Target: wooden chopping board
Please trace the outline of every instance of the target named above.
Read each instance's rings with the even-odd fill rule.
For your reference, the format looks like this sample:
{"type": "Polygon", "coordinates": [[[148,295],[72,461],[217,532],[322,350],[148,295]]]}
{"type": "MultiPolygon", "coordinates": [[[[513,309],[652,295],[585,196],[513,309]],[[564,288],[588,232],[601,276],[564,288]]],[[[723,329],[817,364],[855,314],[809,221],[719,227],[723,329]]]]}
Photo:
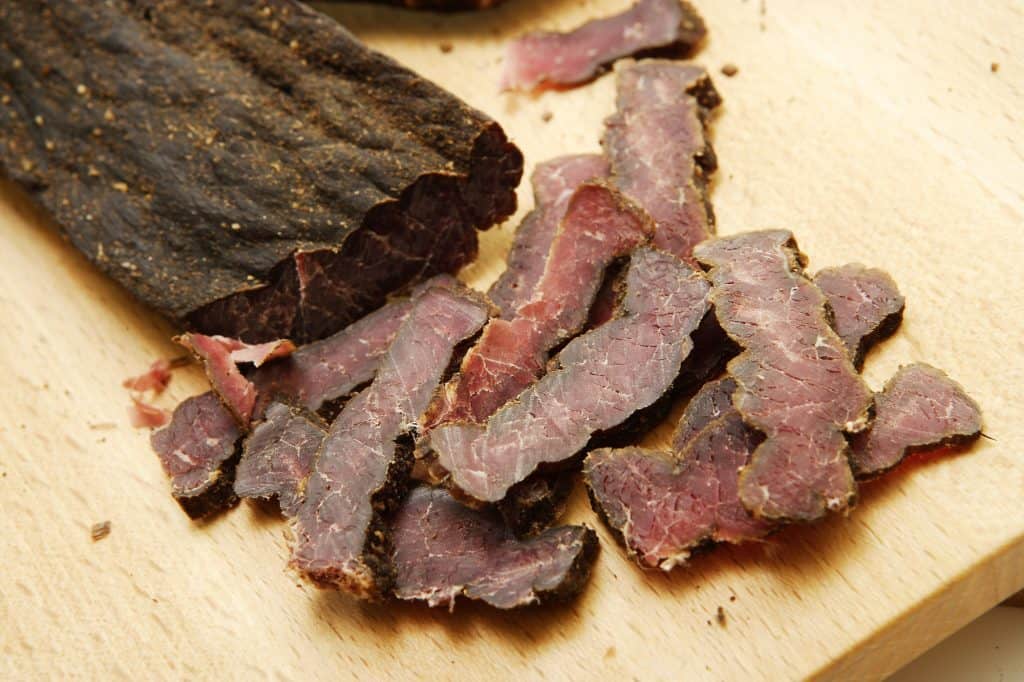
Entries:
{"type": "MultiPolygon", "coordinates": [[[[763,544],[716,551],[669,575],[637,570],[601,527],[602,553],[589,589],[569,605],[508,614],[461,602],[454,614],[413,605],[366,605],[303,585],[284,570],[287,549],[282,522],[248,504],[204,525],[190,522],[168,495],[167,484],[143,432],[128,428],[121,380],[159,356],[177,355],[170,328],[97,273],[7,186],[0,188],[0,405],[0,677],[371,679],[399,678],[780,679],[808,676],[849,679],[883,677],[1024,585],[1024,437],[1018,393],[1024,385],[1024,132],[1024,58],[1020,52],[1024,15],[1021,2],[967,3],[765,0],[704,0],[711,38],[700,55],[726,99],[712,133],[721,164],[712,195],[722,233],[769,227],[791,227],[816,268],[856,260],[891,271],[909,300],[901,332],[867,360],[866,378],[876,388],[902,363],[921,359],[946,369],[977,397],[985,411],[987,439],[966,454],[921,465],[864,488],[861,507],[816,528],[791,528],[763,544]],[[93,544],[89,525],[110,519],[110,537],[93,544]],[[731,80],[717,72],[728,61],[740,68],[731,80]],[[720,605],[726,612],[724,627],[713,616],[720,605]]],[[[431,77],[502,122],[526,155],[528,166],[559,153],[597,151],[602,118],[612,111],[613,83],[608,76],[578,90],[535,97],[497,94],[502,43],[525,28],[567,28],[587,17],[624,8],[627,0],[514,0],[498,11],[453,19],[348,5],[329,10],[370,43],[431,77]]],[[[514,221],[483,235],[481,259],[463,275],[482,288],[500,272],[514,221]]],[[[169,406],[204,387],[198,369],[179,371],[162,403],[169,406]]],[[[581,493],[572,510],[573,519],[596,523],[581,493]]],[[[533,202],[524,188],[519,215],[533,202]]]]}

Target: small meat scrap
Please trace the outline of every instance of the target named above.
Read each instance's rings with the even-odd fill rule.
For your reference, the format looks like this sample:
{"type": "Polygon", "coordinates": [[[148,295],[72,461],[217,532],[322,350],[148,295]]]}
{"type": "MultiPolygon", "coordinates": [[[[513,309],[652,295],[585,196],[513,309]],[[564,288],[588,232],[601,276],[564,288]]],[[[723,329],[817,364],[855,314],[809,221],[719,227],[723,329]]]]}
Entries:
{"type": "Polygon", "coordinates": [[[850,459],[855,474],[862,479],[877,476],[896,466],[910,453],[970,443],[980,435],[982,426],[980,407],[966,392],[961,385],[949,378],[944,372],[926,364],[918,363],[902,367],[887,383],[883,390],[875,396],[875,418],[870,429],[854,436],[851,443],[852,453],[850,459]]]}
{"type": "Polygon", "coordinates": [[[564,526],[550,529],[530,539],[518,540],[492,510],[473,510],[456,501],[446,490],[420,486],[413,491],[397,513],[392,526],[394,550],[392,557],[395,574],[394,593],[399,599],[424,601],[430,606],[447,605],[452,609],[457,596],[478,600],[500,609],[510,609],[536,603],[568,598],[578,593],[588,580],[598,549],[596,533],[586,526],[564,526]]]}
{"type": "Polygon", "coordinates": [[[176,409],[168,426],[151,434],[151,444],[171,480],[172,494],[190,517],[199,518],[232,505],[236,500],[232,487],[234,465],[232,461],[241,432],[235,419],[214,393],[208,392],[183,401],[176,409]]]}
{"type": "Polygon", "coordinates": [[[621,191],[647,211],[656,223],[654,245],[691,263],[693,247],[714,233],[714,215],[706,193],[707,178],[717,169],[717,161],[705,129],[709,112],[720,104],[721,100],[705,70],[699,66],[660,60],[637,61],[616,64],[617,92],[617,111],[606,120],[602,146],[611,165],[613,182],[621,191]]]}
{"type": "Polygon", "coordinates": [[[170,414],[165,410],[144,401],[136,396],[132,396],[132,404],[128,409],[129,419],[130,423],[133,428],[158,428],[164,426],[170,418],[170,414]]]}
{"type": "Polygon", "coordinates": [[[109,520],[93,524],[90,529],[90,535],[93,542],[96,542],[105,538],[110,534],[112,526],[111,522],[109,520]]]}
{"type": "Polygon", "coordinates": [[[467,290],[454,290],[448,287],[432,287],[419,294],[383,360],[372,385],[347,403],[325,437],[292,522],[295,539],[290,565],[318,585],[339,587],[362,598],[379,598],[388,591],[393,577],[389,568],[390,547],[384,517],[395,509],[407,489],[412,462],[412,433],[460,342],[478,332],[488,318],[488,304],[467,290]]]}
{"type": "Polygon", "coordinates": [[[145,373],[123,380],[122,385],[129,390],[140,393],[150,391],[157,395],[163,392],[169,384],[172,376],[171,372],[172,364],[168,359],[160,358],[153,362],[145,373]]]}
{"type": "Polygon", "coordinates": [[[846,509],[855,500],[856,490],[848,459],[849,450],[845,436],[865,429],[871,406],[871,393],[855,369],[840,338],[830,326],[826,297],[803,273],[805,261],[789,231],[761,231],[716,239],[701,244],[694,253],[700,262],[710,267],[711,297],[721,327],[744,351],[727,365],[738,386],[732,400],[745,422],[766,435],[740,476],[740,499],[759,518],[794,521],[814,521],[829,511],[846,509]]]}
{"type": "Polygon", "coordinates": [[[470,497],[483,502],[496,502],[505,497],[511,487],[528,477],[540,464],[565,462],[583,449],[593,435],[620,425],[636,412],[653,404],[671,387],[692,347],[691,335],[709,308],[708,284],[702,275],[671,255],[646,247],[634,251],[626,278],[626,293],[620,317],[574,339],[553,359],[551,371],[494,414],[483,424],[449,423],[426,434],[441,466],[450,473],[452,484],[470,497]]]}
{"type": "Polygon", "coordinates": [[[826,297],[833,312],[833,326],[847,348],[857,369],[862,366],[867,347],[891,335],[902,321],[905,301],[892,277],[884,271],[857,264],[848,264],[840,267],[823,269],[815,275],[814,282],[826,297]]]}
{"type": "Polygon", "coordinates": [[[683,57],[693,50],[706,34],[704,21],[690,3],[680,0],[640,0],[626,11],[613,16],[592,20],[567,33],[541,31],[522,35],[507,46],[500,85],[502,90],[518,90],[529,91],[539,87],[562,87],[578,85],[589,81],[598,75],[610,64],[623,57],[642,54],[683,57]]]}
{"type": "MultiPolygon", "coordinates": [[[[440,272],[454,272],[475,258],[478,233],[516,212],[515,190],[522,175],[522,155],[494,121],[426,79],[362,44],[336,21],[296,0],[146,0],[5,0],[0,3],[0,97],[9,100],[0,129],[0,170],[51,215],[70,243],[138,299],[188,330],[258,342],[287,337],[302,343],[326,337],[383,304],[388,296],[440,272]]],[[[430,0],[432,5],[478,5],[487,0],[430,0]]]]}
{"type": "Polygon", "coordinates": [[[589,308],[601,285],[605,269],[616,259],[624,257],[649,238],[652,228],[648,216],[608,185],[585,183],[574,192],[549,253],[543,274],[531,299],[519,307],[513,319],[494,319],[488,324],[479,340],[464,358],[458,374],[441,389],[425,420],[427,431],[443,423],[462,421],[483,422],[500,407],[533,383],[545,368],[551,349],[577,334],[585,325],[589,308]]]}
{"type": "Polygon", "coordinates": [[[515,232],[514,240],[508,256],[506,269],[489,290],[488,296],[499,309],[501,317],[508,319],[514,316],[519,307],[531,299],[544,272],[551,246],[558,232],[558,227],[565,215],[569,201],[578,187],[588,181],[605,178],[609,171],[607,162],[602,155],[582,154],[555,158],[537,165],[531,177],[535,207],[524,219],[515,232]]]}
{"type": "Polygon", "coordinates": [[[316,454],[326,434],[326,427],[306,412],[279,402],[274,402],[267,409],[263,420],[256,425],[244,443],[234,482],[235,494],[243,498],[277,498],[282,512],[289,517],[294,516],[301,500],[301,490],[311,471],[316,454]]]}

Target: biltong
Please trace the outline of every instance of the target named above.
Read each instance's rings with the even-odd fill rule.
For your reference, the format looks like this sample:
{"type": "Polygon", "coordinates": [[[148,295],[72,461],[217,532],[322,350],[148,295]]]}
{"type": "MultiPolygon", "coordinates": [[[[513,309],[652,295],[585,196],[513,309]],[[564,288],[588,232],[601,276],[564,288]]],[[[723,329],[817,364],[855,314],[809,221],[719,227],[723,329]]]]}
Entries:
{"type": "Polygon", "coordinates": [[[255,342],[285,337],[301,342],[328,336],[383,303],[386,296],[434,273],[455,270],[471,261],[477,252],[477,232],[513,214],[523,158],[496,123],[432,83],[365,46],[333,20],[294,0],[111,0],[107,2],[12,0],[0,4],[0,169],[55,218],[66,238],[98,267],[148,305],[190,329],[255,342]]]}
{"type": "Polygon", "coordinates": [[[826,297],[833,314],[833,327],[846,346],[855,366],[861,369],[867,348],[895,332],[902,320],[905,301],[892,277],[884,271],[857,264],[848,264],[838,267],[823,269],[815,275],[814,282],[826,297]]]}

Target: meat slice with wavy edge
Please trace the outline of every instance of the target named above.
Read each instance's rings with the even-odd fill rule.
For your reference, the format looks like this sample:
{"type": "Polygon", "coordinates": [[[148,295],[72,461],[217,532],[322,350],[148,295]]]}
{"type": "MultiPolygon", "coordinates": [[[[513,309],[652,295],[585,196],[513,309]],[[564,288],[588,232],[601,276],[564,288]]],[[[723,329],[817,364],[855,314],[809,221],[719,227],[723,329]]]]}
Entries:
{"type": "Polygon", "coordinates": [[[826,297],[833,312],[833,326],[847,348],[855,366],[859,369],[863,364],[864,356],[869,346],[891,335],[901,322],[905,305],[905,301],[892,277],[884,271],[857,264],[848,264],[838,267],[821,269],[814,277],[814,282],[826,297]]]}
{"type": "Polygon", "coordinates": [[[266,410],[263,420],[255,425],[250,435],[245,439],[234,483],[235,495],[244,498],[277,498],[282,512],[288,517],[294,516],[301,501],[304,483],[310,474],[316,454],[326,434],[326,426],[306,411],[275,401],[266,410]]]}
{"type": "Polygon", "coordinates": [[[488,304],[468,290],[454,290],[450,287],[432,287],[419,294],[382,361],[373,384],[348,402],[331,426],[319,450],[301,502],[291,523],[295,539],[290,562],[300,573],[321,586],[336,586],[362,598],[378,598],[387,592],[392,579],[388,558],[390,551],[384,517],[396,508],[407,489],[412,462],[410,433],[428,404],[458,344],[478,331],[488,319],[488,304]]]}
{"type": "Polygon", "coordinates": [[[53,216],[71,243],[102,270],[146,304],[192,330],[258,342],[281,337],[303,342],[329,335],[383,304],[387,295],[438,272],[454,272],[477,255],[476,228],[487,228],[513,213],[523,158],[495,122],[429,81],[362,44],[334,20],[295,0],[177,0],[82,2],[78,0],[9,0],[0,6],[0,168],[53,216]]]}
{"type": "Polygon", "coordinates": [[[441,388],[423,421],[427,432],[441,424],[465,421],[482,422],[508,401],[530,386],[545,369],[551,349],[578,333],[586,322],[589,307],[601,285],[605,269],[615,260],[625,256],[649,238],[652,228],[648,217],[612,187],[598,183],[585,183],[574,192],[549,253],[544,272],[531,299],[519,307],[512,319],[493,319],[462,361],[459,373],[441,388]]]}
{"type": "Polygon", "coordinates": [[[847,509],[856,499],[856,488],[848,460],[849,450],[845,436],[866,428],[872,402],[871,392],[853,366],[842,341],[830,325],[826,297],[804,274],[805,257],[799,252],[791,232],[778,230],[746,233],[703,243],[695,251],[696,258],[710,267],[711,297],[720,326],[744,351],[727,365],[738,386],[732,400],[745,422],[766,435],[740,474],[740,499],[759,518],[784,521],[814,521],[830,511],[847,509]]]}
{"type": "Polygon", "coordinates": [[[209,392],[184,400],[175,410],[170,425],[151,434],[151,444],[171,482],[172,494],[190,517],[198,518],[231,505],[237,500],[232,489],[234,467],[232,463],[241,431],[234,417],[223,405],[214,393],[209,392]]]}
{"type": "Polygon", "coordinates": [[[706,133],[706,124],[710,111],[719,105],[721,100],[705,70],[698,65],[660,60],[637,61],[616,64],[617,111],[606,120],[602,146],[611,166],[613,184],[647,211],[657,225],[653,245],[692,263],[693,247],[714,233],[714,214],[706,194],[707,177],[717,168],[717,161],[706,133]]]}
{"type": "Polygon", "coordinates": [[[565,462],[581,451],[594,434],[613,428],[656,401],[671,387],[693,345],[690,337],[708,310],[708,284],[702,275],[673,256],[650,248],[639,248],[631,259],[622,314],[616,319],[571,341],[552,361],[552,369],[537,382],[491,416],[485,424],[457,423],[444,425],[426,435],[440,465],[450,473],[450,482],[465,495],[482,502],[496,502],[504,498],[511,487],[528,477],[539,465],[565,462]]]}
{"type": "Polygon", "coordinates": [[[900,368],[875,397],[875,418],[870,429],[857,435],[852,440],[850,461],[859,479],[877,476],[900,464],[907,455],[913,452],[970,443],[980,435],[982,426],[980,408],[961,386],[940,370],[923,363],[917,363],[900,368]]]}
{"type": "Polygon", "coordinates": [[[424,601],[433,607],[446,604],[453,609],[456,597],[462,596],[504,609],[571,597],[580,591],[589,577],[598,549],[596,534],[587,526],[565,526],[549,529],[530,539],[518,540],[492,510],[473,510],[456,501],[446,490],[420,486],[413,491],[398,511],[391,527],[394,549],[392,557],[395,573],[394,593],[399,599],[424,601]]]}
{"type": "Polygon", "coordinates": [[[620,14],[592,20],[566,33],[542,31],[524,34],[507,45],[500,85],[502,90],[532,90],[541,86],[574,86],[591,80],[617,59],[634,55],[686,56],[706,35],[705,23],[693,6],[683,0],[640,0],[620,14]]]}
{"type": "Polygon", "coordinates": [[[523,220],[516,230],[505,270],[488,291],[489,298],[499,309],[501,317],[508,319],[514,316],[519,307],[531,299],[544,272],[551,246],[558,232],[558,227],[565,215],[569,201],[576,189],[585,182],[606,177],[609,171],[607,162],[602,155],[582,154],[559,157],[538,164],[530,178],[536,206],[523,220]]]}

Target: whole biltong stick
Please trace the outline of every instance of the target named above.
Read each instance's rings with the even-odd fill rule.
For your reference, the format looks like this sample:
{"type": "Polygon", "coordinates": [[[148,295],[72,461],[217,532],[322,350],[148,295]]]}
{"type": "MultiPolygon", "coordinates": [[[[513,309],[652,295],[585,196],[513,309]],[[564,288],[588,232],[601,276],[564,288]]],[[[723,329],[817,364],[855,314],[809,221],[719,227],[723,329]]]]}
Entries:
{"type": "Polygon", "coordinates": [[[523,159],[497,124],[432,83],[366,47],[333,20],[294,0],[132,0],[10,0],[0,4],[0,168],[54,216],[69,241],[143,302],[189,328],[255,342],[287,337],[298,342],[324,337],[382,304],[386,295],[439,271],[453,271],[473,259],[477,251],[475,228],[485,228],[513,213],[523,159]]]}

